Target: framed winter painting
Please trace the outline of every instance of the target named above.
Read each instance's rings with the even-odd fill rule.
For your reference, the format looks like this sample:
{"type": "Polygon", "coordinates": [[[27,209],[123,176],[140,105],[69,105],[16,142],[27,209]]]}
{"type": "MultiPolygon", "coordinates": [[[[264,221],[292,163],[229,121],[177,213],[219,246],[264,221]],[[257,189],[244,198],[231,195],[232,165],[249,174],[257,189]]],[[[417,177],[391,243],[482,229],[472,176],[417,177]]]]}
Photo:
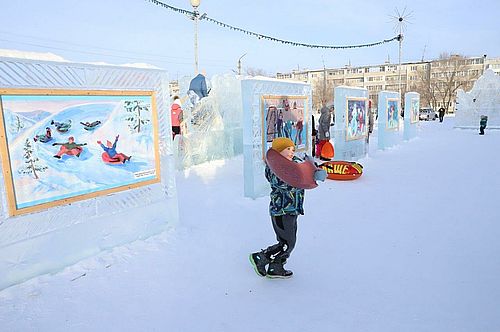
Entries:
{"type": "Polygon", "coordinates": [[[387,115],[386,130],[398,130],[399,128],[399,109],[398,105],[399,99],[395,98],[387,98],[387,115]]]}
{"type": "Polygon", "coordinates": [[[308,134],[307,130],[309,117],[307,107],[308,103],[307,96],[278,96],[266,95],[261,97],[262,138],[263,160],[267,151],[271,146],[273,139],[277,137],[286,137],[291,139],[294,143],[297,151],[307,151],[307,140],[308,134]]]}
{"type": "Polygon", "coordinates": [[[367,98],[347,97],[346,116],[346,141],[362,139],[367,135],[367,103],[367,98]]]}
{"type": "Polygon", "coordinates": [[[157,117],[154,92],[150,91],[38,90],[17,89],[0,90],[0,108],[2,115],[0,122],[0,146],[4,178],[10,215],[28,213],[57,206],[150,184],[160,181],[157,117]]]}

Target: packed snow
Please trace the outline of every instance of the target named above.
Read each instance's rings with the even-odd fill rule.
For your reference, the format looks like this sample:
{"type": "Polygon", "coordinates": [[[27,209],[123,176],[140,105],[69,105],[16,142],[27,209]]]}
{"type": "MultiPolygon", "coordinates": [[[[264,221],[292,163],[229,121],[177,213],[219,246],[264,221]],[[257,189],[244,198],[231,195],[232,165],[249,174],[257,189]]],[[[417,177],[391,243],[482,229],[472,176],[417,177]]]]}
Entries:
{"type": "Polygon", "coordinates": [[[299,217],[298,243],[286,267],[294,271],[293,279],[273,280],[257,276],[248,260],[248,254],[275,242],[268,212],[269,197],[254,200],[243,197],[243,157],[208,163],[176,173],[180,214],[180,223],[159,235],[123,246],[82,261],[55,274],[41,276],[0,291],[0,331],[290,331],[500,331],[500,211],[497,206],[500,195],[500,130],[487,130],[485,136],[478,136],[478,130],[453,129],[454,118],[446,118],[442,124],[436,121],[421,123],[417,138],[383,151],[377,149],[376,132],[370,142],[369,156],[358,161],[364,165],[364,173],[357,181],[328,181],[305,193],[305,215],[299,217]]]}

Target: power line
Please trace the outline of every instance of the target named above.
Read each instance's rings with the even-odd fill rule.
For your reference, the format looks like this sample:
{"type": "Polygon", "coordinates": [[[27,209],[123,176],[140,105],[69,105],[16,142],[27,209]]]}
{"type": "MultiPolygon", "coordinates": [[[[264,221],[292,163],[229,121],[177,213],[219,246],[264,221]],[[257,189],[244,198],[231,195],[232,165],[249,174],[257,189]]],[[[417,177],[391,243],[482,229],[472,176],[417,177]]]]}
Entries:
{"type": "Polygon", "coordinates": [[[71,42],[52,39],[15,33],[4,31],[0,31],[0,34],[3,34],[13,36],[28,38],[39,40],[43,40],[56,43],[68,45],[72,45],[80,47],[91,48],[99,50],[108,51],[121,52],[125,52],[129,54],[133,54],[164,58],[181,59],[189,59],[186,57],[179,57],[163,55],[158,54],[146,53],[124,50],[108,48],[104,48],[96,46],[86,44],[82,44],[71,42]]]}
{"type": "MultiPolygon", "coordinates": [[[[68,52],[85,54],[101,56],[117,58],[126,60],[141,61],[151,61],[169,64],[187,65],[191,65],[191,62],[183,62],[169,61],[162,59],[157,59],[141,57],[134,57],[103,53],[88,51],[77,50],[60,47],[44,45],[42,44],[17,41],[1,38],[0,37],[0,41],[15,43],[20,44],[37,47],[49,50],[67,51],[68,52]]],[[[216,67],[231,68],[230,66],[224,65],[220,65],[212,64],[209,66],[216,67]]],[[[188,59],[186,58],[177,58],[180,59],[188,59]]],[[[162,57],[159,54],[158,57],[162,57]]],[[[126,50],[122,52],[127,52],[126,50]]]]}
{"type": "Polygon", "coordinates": [[[370,47],[376,46],[396,40],[398,41],[402,38],[401,34],[391,38],[376,42],[353,45],[327,45],[311,44],[286,40],[281,39],[257,33],[221,22],[210,17],[205,13],[200,16],[198,12],[189,11],[166,4],[157,0],[144,0],[154,4],[191,17],[195,17],[199,20],[205,20],[223,27],[250,35],[258,38],[293,46],[302,47],[326,49],[346,49],[370,47]]]}

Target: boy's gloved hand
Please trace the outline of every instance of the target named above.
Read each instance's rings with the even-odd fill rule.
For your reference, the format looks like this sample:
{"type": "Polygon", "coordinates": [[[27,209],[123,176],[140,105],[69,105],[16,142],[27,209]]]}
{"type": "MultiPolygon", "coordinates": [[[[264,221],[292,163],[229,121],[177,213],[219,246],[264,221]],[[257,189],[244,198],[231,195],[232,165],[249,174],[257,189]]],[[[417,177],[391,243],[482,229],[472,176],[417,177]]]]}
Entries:
{"type": "Polygon", "coordinates": [[[314,162],[314,159],[312,158],[307,154],[305,154],[304,157],[304,161],[309,161],[314,162]]]}
{"type": "Polygon", "coordinates": [[[327,172],[323,169],[319,169],[315,171],[314,175],[314,179],[317,181],[325,181],[325,180],[327,176],[327,172]]]}

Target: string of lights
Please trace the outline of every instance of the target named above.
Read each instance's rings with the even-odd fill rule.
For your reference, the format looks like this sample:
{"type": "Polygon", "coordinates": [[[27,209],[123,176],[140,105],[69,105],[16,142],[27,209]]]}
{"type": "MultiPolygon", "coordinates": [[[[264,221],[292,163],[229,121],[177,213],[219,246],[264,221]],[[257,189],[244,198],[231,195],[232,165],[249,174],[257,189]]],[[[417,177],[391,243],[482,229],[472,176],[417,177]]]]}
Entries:
{"type": "Polygon", "coordinates": [[[349,49],[358,48],[371,47],[394,41],[398,41],[403,38],[401,34],[400,34],[392,38],[370,43],[353,45],[325,45],[311,44],[286,40],[281,39],[257,33],[224,23],[210,17],[205,14],[201,15],[197,12],[174,7],[157,0],[144,0],[159,6],[173,11],[179,13],[187,15],[191,17],[195,17],[199,20],[205,20],[231,30],[241,32],[258,38],[293,46],[302,47],[326,49],[349,49]]]}

